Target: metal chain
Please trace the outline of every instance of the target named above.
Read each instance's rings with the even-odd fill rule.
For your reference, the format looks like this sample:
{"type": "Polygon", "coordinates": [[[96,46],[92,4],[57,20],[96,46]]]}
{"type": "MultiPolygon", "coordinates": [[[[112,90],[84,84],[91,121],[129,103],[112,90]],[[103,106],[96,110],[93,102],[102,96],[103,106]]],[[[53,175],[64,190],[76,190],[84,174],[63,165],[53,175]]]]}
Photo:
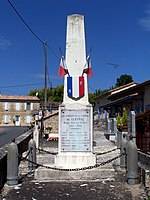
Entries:
{"type": "Polygon", "coordinates": [[[50,152],[46,150],[39,148],[37,149],[40,151],[42,151],[49,154],[55,155],[59,154],[55,152],[50,152]]]}
{"type": "MultiPolygon", "coordinates": [[[[110,150],[106,152],[96,153],[94,154],[98,155],[96,156],[105,154],[118,150],[116,149],[120,149],[120,148],[117,148],[110,150]]],[[[37,150],[42,151],[49,154],[55,155],[59,154],[55,152],[51,152],[40,148],[37,150]]]]}
{"type": "Polygon", "coordinates": [[[117,150],[117,149],[121,149],[120,148],[116,148],[111,150],[110,150],[106,152],[96,153],[96,155],[101,155],[109,153],[117,150]]]}
{"type": "Polygon", "coordinates": [[[48,166],[40,164],[39,164],[28,159],[25,160],[27,161],[37,165],[38,166],[43,167],[49,169],[61,171],[80,171],[90,169],[96,168],[102,166],[111,162],[119,158],[123,155],[125,154],[123,153],[113,158],[103,162],[99,164],[96,164],[93,166],[84,167],[72,169],[67,169],[52,167],[48,166]]]}

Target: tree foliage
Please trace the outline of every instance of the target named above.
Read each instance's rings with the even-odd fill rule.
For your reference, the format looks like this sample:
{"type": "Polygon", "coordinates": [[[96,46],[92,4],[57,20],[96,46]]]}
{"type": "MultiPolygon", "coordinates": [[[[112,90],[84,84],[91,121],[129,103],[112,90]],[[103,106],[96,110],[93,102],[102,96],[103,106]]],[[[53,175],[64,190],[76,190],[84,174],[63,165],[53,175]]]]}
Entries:
{"type": "MultiPolygon", "coordinates": [[[[64,89],[63,85],[61,85],[57,86],[58,87],[51,89],[53,88],[47,88],[47,99],[49,102],[51,97],[52,102],[62,102],[63,98],[63,93],[64,89]]],[[[37,93],[39,95],[37,95],[40,100],[43,101],[44,101],[45,95],[44,96],[45,92],[44,94],[44,88],[40,88],[42,89],[38,89],[30,90],[30,91],[28,95],[31,96],[36,96],[37,93]]]]}
{"type": "Polygon", "coordinates": [[[133,79],[131,75],[123,74],[125,75],[122,75],[118,78],[117,78],[115,87],[119,87],[127,84],[134,81],[133,80],[133,79]]]}
{"type": "Polygon", "coordinates": [[[93,93],[89,93],[89,101],[92,105],[93,104],[95,103],[95,99],[98,95],[99,96],[104,93],[108,91],[109,90],[104,90],[98,89],[100,90],[95,90],[95,92],[93,93]]]}
{"type": "MultiPolygon", "coordinates": [[[[53,88],[47,88],[47,99],[49,102],[51,98],[52,102],[62,102],[63,100],[64,86],[62,85],[60,85],[58,86],[57,87],[52,89],[53,88]]],[[[130,75],[124,74],[126,75],[121,75],[117,80],[115,87],[118,87],[124,85],[133,81],[132,76],[130,75]]],[[[108,89],[103,90],[99,89],[94,91],[96,92],[91,93],[90,91],[89,96],[89,101],[92,105],[93,104],[95,103],[95,99],[98,95],[99,96],[104,93],[111,89],[115,88],[113,86],[108,89]]],[[[41,89],[37,89],[31,90],[30,91],[28,95],[31,96],[35,96],[37,93],[39,98],[41,101],[44,101],[44,88],[41,89]]]]}
{"type": "Polygon", "coordinates": [[[52,95],[52,101],[55,102],[62,102],[63,100],[64,86],[63,85],[59,85],[61,86],[57,86],[54,90],[53,88],[52,95]]]}

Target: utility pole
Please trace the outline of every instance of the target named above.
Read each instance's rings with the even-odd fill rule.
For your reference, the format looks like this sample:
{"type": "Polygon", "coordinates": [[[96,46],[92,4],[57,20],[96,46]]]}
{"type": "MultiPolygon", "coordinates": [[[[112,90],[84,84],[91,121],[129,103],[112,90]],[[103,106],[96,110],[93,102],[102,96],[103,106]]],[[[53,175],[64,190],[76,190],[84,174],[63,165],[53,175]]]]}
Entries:
{"type": "Polygon", "coordinates": [[[45,74],[44,89],[44,110],[47,110],[47,42],[45,42],[44,45],[44,68],[45,74]]]}
{"type": "Polygon", "coordinates": [[[52,113],[52,82],[50,82],[50,113],[52,113]]]}

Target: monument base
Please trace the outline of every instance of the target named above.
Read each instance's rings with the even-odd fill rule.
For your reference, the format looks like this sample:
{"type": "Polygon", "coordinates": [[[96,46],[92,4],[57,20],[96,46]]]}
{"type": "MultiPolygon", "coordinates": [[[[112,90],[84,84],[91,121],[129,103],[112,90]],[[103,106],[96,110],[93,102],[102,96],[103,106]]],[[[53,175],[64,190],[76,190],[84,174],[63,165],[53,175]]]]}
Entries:
{"type": "Polygon", "coordinates": [[[72,169],[86,167],[90,166],[94,166],[96,163],[96,156],[91,152],[85,152],[87,153],[79,152],[67,152],[63,153],[58,153],[60,154],[56,155],[55,160],[55,165],[58,167],[65,169],[72,169]]]}
{"type": "MultiPolygon", "coordinates": [[[[34,179],[41,182],[50,181],[87,181],[101,181],[104,179],[113,179],[115,176],[115,172],[114,168],[111,167],[106,169],[106,167],[100,167],[86,170],[76,171],[63,171],[47,169],[43,167],[39,167],[39,168],[35,170],[34,179]]],[[[53,165],[49,165],[50,167],[54,167],[53,165]]]]}

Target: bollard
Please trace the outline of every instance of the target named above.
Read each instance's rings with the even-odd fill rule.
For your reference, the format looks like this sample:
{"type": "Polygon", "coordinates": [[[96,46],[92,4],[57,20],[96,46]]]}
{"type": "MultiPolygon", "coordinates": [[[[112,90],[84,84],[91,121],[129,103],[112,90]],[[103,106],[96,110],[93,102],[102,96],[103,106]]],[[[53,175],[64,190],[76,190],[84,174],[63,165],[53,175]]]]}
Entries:
{"type": "Polygon", "coordinates": [[[37,168],[36,159],[36,144],[34,140],[32,138],[29,142],[28,146],[29,152],[28,161],[29,159],[28,163],[28,167],[29,169],[33,169],[37,168]]]}
{"type": "Polygon", "coordinates": [[[10,185],[14,185],[18,184],[18,149],[17,144],[16,144],[14,139],[13,139],[11,144],[8,146],[7,161],[7,184],[10,185]]]}
{"type": "Polygon", "coordinates": [[[121,154],[123,153],[125,154],[121,156],[120,159],[120,167],[125,169],[126,167],[126,144],[127,146],[126,134],[123,134],[123,136],[122,141],[120,147],[121,145],[121,150],[120,148],[121,154]]]}
{"type": "Polygon", "coordinates": [[[127,151],[127,183],[131,185],[136,184],[140,183],[139,182],[138,166],[138,158],[137,147],[133,140],[133,136],[131,134],[129,137],[129,141],[127,143],[127,147],[126,145],[127,151]]]}
{"type": "Polygon", "coordinates": [[[33,133],[33,138],[36,144],[37,150],[39,147],[39,130],[37,129],[35,129],[33,133]]]}
{"type": "Polygon", "coordinates": [[[34,129],[33,138],[35,141],[37,150],[39,147],[39,136],[38,123],[38,115],[36,115],[35,118],[35,124],[34,129]]]}
{"type": "Polygon", "coordinates": [[[116,144],[119,149],[121,147],[122,137],[122,132],[118,130],[117,131],[117,139],[116,144]]]}

